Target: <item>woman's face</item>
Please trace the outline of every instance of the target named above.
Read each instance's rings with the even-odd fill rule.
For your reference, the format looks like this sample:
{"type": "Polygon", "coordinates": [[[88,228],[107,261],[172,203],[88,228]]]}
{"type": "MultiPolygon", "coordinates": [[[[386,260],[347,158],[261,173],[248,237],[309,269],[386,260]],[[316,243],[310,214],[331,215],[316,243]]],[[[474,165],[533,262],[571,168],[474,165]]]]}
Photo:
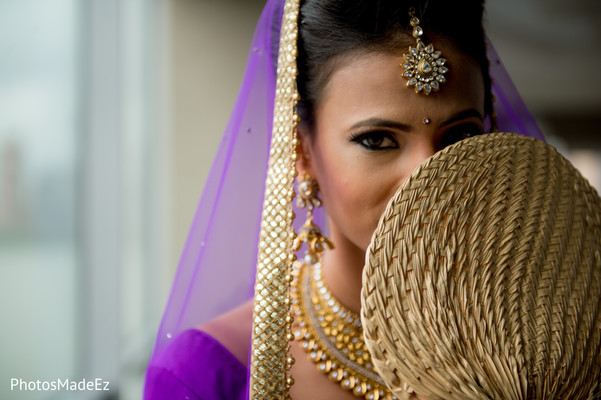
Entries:
{"type": "Polygon", "coordinates": [[[364,252],[388,201],[418,165],[442,148],[467,136],[483,133],[484,97],[484,85],[480,68],[472,59],[462,55],[449,46],[435,45],[448,61],[447,81],[439,91],[428,96],[415,93],[414,89],[406,86],[407,80],[402,77],[402,52],[397,55],[376,52],[363,54],[350,58],[335,70],[323,91],[321,100],[316,110],[315,131],[310,135],[301,133],[303,148],[301,166],[318,182],[324,207],[328,215],[331,239],[336,247],[353,247],[364,252]]]}

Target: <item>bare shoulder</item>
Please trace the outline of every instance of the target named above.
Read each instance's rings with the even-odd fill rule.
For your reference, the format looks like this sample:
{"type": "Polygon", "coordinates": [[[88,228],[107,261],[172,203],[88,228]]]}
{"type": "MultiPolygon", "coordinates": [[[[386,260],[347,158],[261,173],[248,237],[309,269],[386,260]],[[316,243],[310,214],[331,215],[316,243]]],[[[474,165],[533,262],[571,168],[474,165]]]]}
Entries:
{"type": "Polygon", "coordinates": [[[228,312],[221,315],[213,320],[199,326],[197,328],[207,333],[216,339],[236,357],[243,365],[247,365],[248,361],[248,356],[250,349],[252,326],[253,300],[249,300],[236,308],[228,312]]]}

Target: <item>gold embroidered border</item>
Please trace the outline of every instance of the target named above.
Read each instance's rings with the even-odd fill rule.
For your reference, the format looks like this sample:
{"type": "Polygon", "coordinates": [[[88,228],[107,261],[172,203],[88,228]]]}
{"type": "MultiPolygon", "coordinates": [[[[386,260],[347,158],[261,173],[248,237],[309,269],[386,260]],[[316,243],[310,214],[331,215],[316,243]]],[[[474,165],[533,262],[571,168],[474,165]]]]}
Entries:
{"type": "Polygon", "coordinates": [[[296,64],[298,29],[299,0],[287,0],[284,9],[280,38],[273,128],[262,218],[255,290],[255,303],[253,311],[253,325],[250,376],[250,400],[270,400],[287,399],[292,380],[287,375],[292,361],[289,356],[290,324],[291,324],[289,290],[291,267],[294,257],[292,250],[292,243],[295,237],[292,227],[293,218],[292,203],[294,196],[293,182],[296,175],[295,165],[297,140],[296,135],[296,126],[299,120],[295,110],[299,98],[296,86],[297,68],[296,64]]]}

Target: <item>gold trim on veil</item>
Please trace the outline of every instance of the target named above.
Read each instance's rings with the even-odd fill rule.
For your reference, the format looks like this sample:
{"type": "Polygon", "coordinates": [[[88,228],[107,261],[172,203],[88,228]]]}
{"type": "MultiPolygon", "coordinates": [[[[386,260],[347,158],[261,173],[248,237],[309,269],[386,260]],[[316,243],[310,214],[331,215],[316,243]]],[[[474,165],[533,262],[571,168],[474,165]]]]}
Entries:
{"type": "Polygon", "coordinates": [[[289,356],[290,326],[291,322],[289,290],[293,257],[292,246],[295,236],[292,226],[293,219],[292,202],[295,195],[293,185],[296,174],[295,166],[297,141],[296,128],[299,118],[295,110],[299,97],[296,85],[297,70],[296,61],[297,52],[299,0],[287,0],[284,7],[280,38],[273,128],[262,218],[255,290],[250,375],[250,400],[267,399],[287,399],[289,388],[292,382],[288,376],[288,371],[293,361],[289,356]]]}

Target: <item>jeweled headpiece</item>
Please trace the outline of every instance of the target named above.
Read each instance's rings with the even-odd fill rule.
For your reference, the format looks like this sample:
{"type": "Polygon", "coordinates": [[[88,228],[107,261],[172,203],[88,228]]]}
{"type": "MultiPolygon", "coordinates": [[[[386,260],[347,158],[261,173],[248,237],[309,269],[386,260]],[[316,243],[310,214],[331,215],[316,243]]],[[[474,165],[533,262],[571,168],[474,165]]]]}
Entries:
{"type": "Polygon", "coordinates": [[[405,69],[403,76],[408,79],[407,86],[414,87],[416,92],[428,95],[433,91],[438,91],[441,85],[447,81],[445,75],[448,71],[445,58],[441,57],[441,52],[434,49],[432,44],[425,45],[421,38],[424,32],[420,25],[420,21],[415,15],[415,9],[409,9],[410,23],[413,28],[412,34],[416,41],[416,47],[409,47],[409,54],[404,54],[405,62],[400,65],[405,69]]]}

